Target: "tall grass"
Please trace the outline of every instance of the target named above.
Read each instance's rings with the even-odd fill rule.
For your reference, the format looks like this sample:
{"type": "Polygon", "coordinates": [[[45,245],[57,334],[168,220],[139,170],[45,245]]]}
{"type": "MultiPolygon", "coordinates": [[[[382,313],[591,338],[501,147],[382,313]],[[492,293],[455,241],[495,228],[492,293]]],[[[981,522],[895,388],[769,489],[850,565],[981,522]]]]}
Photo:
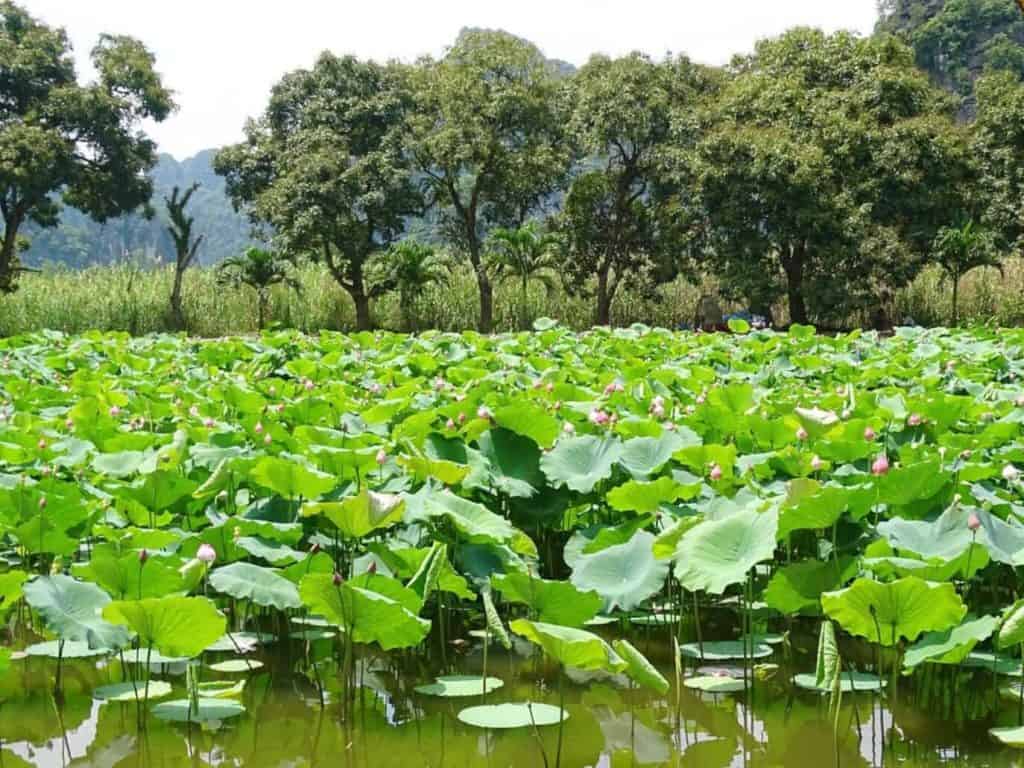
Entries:
{"type": "MultiPolygon", "coordinates": [[[[80,271],[57,269],[23,275],[18,292],[0,298],[0,334],[5,336],[45,329],[75,333],[91,330],[114,330],[140,334],[170,330],[169,301],[173,272],[169,269],[142,269],[129,265],[96,266],[80,271]]],[[[346,293],[317,265],[307,264],[296,269],[302,290],[295,292],[279,286],[272,291],[269,323],[310,332],[322,330],[353,330],[355,322],[354,306],[346,293]]],[[[255,295],[247,288],[231,289],[217,284],[213,269],[189,269],[184,284],[184,308],[190,334],[209,337],[257,331],[255,295]]],[[[997,270],[978,270],[966,276],[961,287],[961,316],[964,323],[993,322],[1002,325],[1024,325],[1024,260],[1008,259],[1002,275],[997,270]]],[[[623,287],[613,304],[612,319],[616,326],[638,322],[672,328],[691,321],[700,292],[714,288],[713,280],[697,286],[680,279],[647,293],[623,287]]],[[[476,327],[478,304],[475,279],[469,269],[457,269],[447,284],[429,287],[414,305],[416,327],[455,331],[476,327]]],[[[927,269],[912,285],[896,294],[895,320],[909,317],[924,325],[947,324],[951,317],[950,288],[937,269],[927,269]]],[[[541,286],[531,286],[528,305],[530,317],[552,316],[570,327],[582,330],[593,323],[594,302],[585,296],[571,296],[560,290],[548,295],[541,286]]],[[[519,320],[517,286],[498,284],[495,297],[495,328],[500,331],[516,330],[519,320]]],[[[374,302],[373,313],[376,326],[396,330],[402,327],[397,296],[387,295],[374,302]]]]}

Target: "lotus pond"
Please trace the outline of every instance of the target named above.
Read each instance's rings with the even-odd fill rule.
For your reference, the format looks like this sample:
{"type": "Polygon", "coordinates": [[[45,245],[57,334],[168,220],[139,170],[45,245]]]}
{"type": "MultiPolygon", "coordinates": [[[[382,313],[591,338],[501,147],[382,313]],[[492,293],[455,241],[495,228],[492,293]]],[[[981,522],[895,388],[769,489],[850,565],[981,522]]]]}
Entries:
{"type": "Polygon", "coordinates": [[[0,765],[521,766],[727,765],[1015,765],[1024,742],[1024,606],[1017,579],[1024,562],[1024,331],[903,330],[884,340],[866,332],[828,338],[798,325],[785,335],[735,325],[731,334],[692,335],[642,327],[574,334],[542,321],[534,332],[506,336],[276,333],[218,340],[48,333],[0,340],[0,765]]]}

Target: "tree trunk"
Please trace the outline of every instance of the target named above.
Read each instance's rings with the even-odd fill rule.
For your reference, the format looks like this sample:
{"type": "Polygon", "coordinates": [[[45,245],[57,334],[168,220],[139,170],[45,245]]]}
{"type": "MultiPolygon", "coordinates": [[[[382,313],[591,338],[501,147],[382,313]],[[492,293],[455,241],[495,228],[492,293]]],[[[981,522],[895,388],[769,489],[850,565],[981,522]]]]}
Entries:
{"type": "Polygon", "coordinates": [[[475,268],[479,291],[480,299],[480,311],[479,324],[478,328],[481,333],[488,334],[492,333],[493,329],[493,288],[484,266],[478,262],[478,264],[475,268]]]}
{"type": "Polygon", "coordinates": [[[360,285],[354,288],[350,292],[355,305],[356,317],[356,331],[362,331],[371,330],[372,326],[370,308],[370,300],[360,285]]]}
{"type": "Polygon", "coordinates": [[[0,245],[0,292],[9,293],[15,291],[15,282],[17,274],[15,270],[17,259],[17,235],[20,224],[20,218],[15,214],[5,221],[5,227],[2,245],[0,245]]]}
{"type": "Polygon", "coordinates": [[[957,327],[959,323],[958,300],[960,273],[954,273],[952,281],[952,327],[957,327]]]}
{"type": "Polygon", "coordinates": [[[520,323],[522,330],[526,331],[530,329],[529,319],[528,296],[528,276],[523,275],[521,285],[520,323]]]}
{"type": "Polygon", "coordinates": [[[413,301],[411,296],[408,291],[400,290],[399,305],[402,327],[402,331],[406,333],[412,333],[414,329],[413,326],[413,301]]]}
{"type": "Polygon", "coordinates": [[[258,326],[258,330],[261,331],[264,329],[266,321],[266,315],[268,300],[268,294],[266,289],[258,289],[257,294],[258,326]]]}
{"type": "Polygon", "coordinates": [[[596,325],[602,326],[606,326],[610,325],[610,312],[612,300],[612,296],[609,290],[609,268],[605,267],[599,269],[597,273],[598,282],[597,285],[597,292],[596,325]]]}
{"type": "Polygon", "coordinates": [[[783,255],[782,262],[787,281],[787,294],[789,306],[790,322],[804,325],[808,324],[808,317],[804,297],[803,287],[804,271],[804,256],[802,247],[791,247],[788,256],[783,255]]]}
{"type": "Polygon", "coordinates": [[[174,330],[181,331],[186,329],[185,319],[182,304],[182,287],[184,271],[180,262],[176,262],[174,280],[170,299],[172,322],[174,326],[174,330]]]}

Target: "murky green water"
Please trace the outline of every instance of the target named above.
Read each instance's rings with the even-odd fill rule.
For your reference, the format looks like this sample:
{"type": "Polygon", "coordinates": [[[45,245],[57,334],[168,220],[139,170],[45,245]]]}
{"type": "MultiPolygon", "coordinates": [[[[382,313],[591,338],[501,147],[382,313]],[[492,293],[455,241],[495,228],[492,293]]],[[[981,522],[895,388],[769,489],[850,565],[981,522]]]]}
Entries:
{"type": "MultiPolygon", "coordinates": [[[[203,680],[248,678],[241,700],[248,710],[242,718],[207,727],[168,724],[149,716],[142,728],[136,704],[104,703],[91,698],[95,687],[122,680],[119,660],[65,662],[63,700],[52,693],[57,663],[36,657],[17,661],[0,681],[1,766],[278,766],[492,766],[496,768],[556,765],[558,726],[498,732],[472,728],[457,721],[457,711],[480,700],[430,698],[411,691],[439,671],[417,656],[363,656],[357,676],[362,683],[351,716],[343,722],[332,644],[321,640],[307,648],[301,643],[276,644],[254,655],[266,666],[246,675],[223,675],[204,669],[203,680]]],[[[998,702],[989,672],[945,669],[937,675],[922,675],[917,689],[903,683],[892,712],[870,695],[844,696],[836,742],[825,698],[790,687],[784,657],[782,667],[771,680],[757,682],[751,699],[741,694],[713,696],[683,691],[678,718],[673,692],[665,698],[629,688],[625,679],[568,674],[564,679],[565,705],[570,714],[562,735],[561,766],[802,766],[941,765],[1010,766],[1018,764],[1017,753],[990,742],[986,729],[993,724],[1016,725],[1016,704],[998,702]]],[[[506,686],[488,696],[488,703],[528,700],[558,704],[558,671],[527,654],[525,646],[508,653],[491,649],[487,673],[502,678],[506,686]]],[[[453,651],[448,663],[461,675],[481,672],[481,648],[469,645],[453,651]]],[[[658,632],[633,638],[672,677],[664,636],[658,632]]],[[[154,678],[174,683],[174,697],[184,696],[184,665],[154,669],[154,678]]],[[[807,654],[794,649],[791,657],[806,670],[807,654]]]]}

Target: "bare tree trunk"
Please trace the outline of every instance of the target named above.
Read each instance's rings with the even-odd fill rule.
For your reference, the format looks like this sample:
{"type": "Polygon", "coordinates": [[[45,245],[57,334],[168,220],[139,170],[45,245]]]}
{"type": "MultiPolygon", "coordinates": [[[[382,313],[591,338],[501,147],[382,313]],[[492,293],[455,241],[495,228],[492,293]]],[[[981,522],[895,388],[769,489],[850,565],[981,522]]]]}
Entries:
{"type": "Polygon", "coordinates": [[[9,293],[15,290],[17,254],[17,237],[20,219],[16,214],[5,220],[5,227],[2,245],[0,245],[0,292],[9,293]]]}
{"type": "Polygon", "coordinates": [[[359,285],[350,292],[355,305],[356,315],[356,331],[362,331],[371,330],[372,324],[370,309],[370,302],[369,298],[359,285]]]}
{"type": "Polygon", "coordinates": [[[261,331],[264,329],[266,322],[266,315],[269,296],[266,290],[262,288],[257,290],[257,304],[258,326],[258,330],[261,331]]]}
{"type": "Polygon", "coordinates": [[[609,290],[609,274],[610,270],[607,266],[598,269],[597,276],[598,280],[597,289],[597,293],[596,324],[600,326],[606,326],[610,325],[610,313],[612,300],[612,296],[609,290]]]}
{"type": "Polygon", "coordinates": [[[790,322],[804,325],[808,324],[808,316],[804,296],[803,286],[804,274],[804,256],[802,247],[791,247],[788,255],[783,254],[782,261],[787,281],[787,294],[789,305],[790,322]]]}
{"type": "Polygon", "coordinates": [[[478,285],[480,301],[480,312],[478,329],[481,333],[488,334],[493,332],[493,287],[479,253],[479,245],[474,240],[470,246],[470,259],[475,271],[478,285]]]}
{"type": "Polygon", "coordinates": [[[186,323],[182,305],[182,289],[184,269],[180,261],[176,261],[173,285],[170,300],[172,321],[175,330],[180,331],[186,330],[186,323]]]}

